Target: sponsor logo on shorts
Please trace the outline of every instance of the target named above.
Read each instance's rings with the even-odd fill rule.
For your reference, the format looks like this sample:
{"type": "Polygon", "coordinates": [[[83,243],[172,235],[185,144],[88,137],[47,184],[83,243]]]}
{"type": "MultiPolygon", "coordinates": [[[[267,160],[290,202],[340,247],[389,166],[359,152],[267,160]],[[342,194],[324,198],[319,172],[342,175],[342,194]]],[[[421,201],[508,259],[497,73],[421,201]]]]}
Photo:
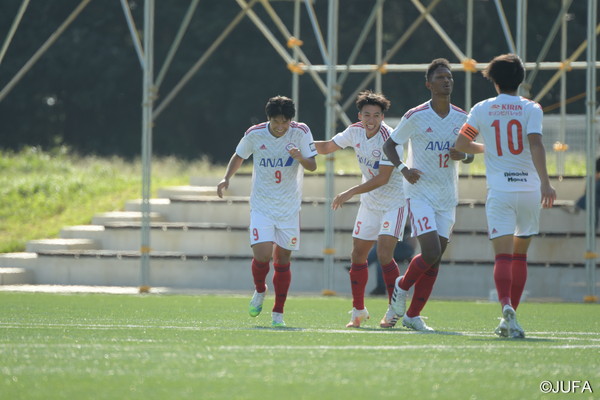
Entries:
{"type": "Polygon", "coordinates": [[[389,221],[384,221],[382,225],[383,229],[387,230],[390,228],[390,224],[389,221]]]}
{"type": "Polygon", "coordinates": [[[290,241],[291,245],[295,246],[296,245],[298,240],[297,237],[292,237],[290,241]]]}

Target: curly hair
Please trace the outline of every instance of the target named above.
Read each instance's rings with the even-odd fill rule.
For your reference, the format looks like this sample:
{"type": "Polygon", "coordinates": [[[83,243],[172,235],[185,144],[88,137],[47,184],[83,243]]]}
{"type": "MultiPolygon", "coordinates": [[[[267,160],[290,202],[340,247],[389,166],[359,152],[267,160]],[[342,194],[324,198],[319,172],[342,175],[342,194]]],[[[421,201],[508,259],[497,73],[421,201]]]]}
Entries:
{"type": "Polygon", "coordinates": [[[384,114],[390,108],[391,103],[383,94],[377,93],[370,90],[366,90],[359,93],[356,102],[356,106],[359,112],[360,112],[365,105],[376,105],[380,107],[384,114]]]}

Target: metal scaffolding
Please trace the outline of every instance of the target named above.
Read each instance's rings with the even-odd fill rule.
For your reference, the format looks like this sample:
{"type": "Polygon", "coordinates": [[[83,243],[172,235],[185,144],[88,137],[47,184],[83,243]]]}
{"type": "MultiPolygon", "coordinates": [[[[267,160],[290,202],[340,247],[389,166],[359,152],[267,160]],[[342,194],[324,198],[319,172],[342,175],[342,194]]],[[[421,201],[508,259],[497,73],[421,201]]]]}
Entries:
{"type": "MultiPolygon", "coordinates": [[[[150,222],[151,147],[152,123],[171,102],[217,49],[223,41],[244,18],[249,18],[285,63],[291,74],[291,92],[300,112],[300,94],[299,75],[307,73],[325,97],[327,107],[325,125],[326,139],[333,137],[338,119],[345,125],[352,123],[345,111],[353,104],[357,94],[371,85],[373,81],[376,90],[381,91],[381,76],[385,73],[426,71],[427,64],[410,63],[396,64],[389,63],[420,25],[426,21],[459,61],[450,65],[454,71],[465,71],[465,108],[471,107],[471,75],[485,68],[486,64],[475,61],[473,53],[473,0],[464,0],[467,12],[466,43],[464,51],[449,37],[432,13],[442,0],[431,0],[426,7],[418,0],[410,0],[420,14],[397,39],[383,57],[382,53],[384,0],[373,0],[370,13],[350,55],[345,63],[338,63],[338,32],[339,0],[328,0],[327,37],[324,37],[313,7],[313,0],[293,0],[294,14],[292,34],[270,3],[276,0],[235,0],[240,9],[238,13],[190,69],[155,106],[156,95],[198,4],[198,0],[192,0],[157,78],[153,75],[154,0],[145,0],[143,38],[142,46],[127,0],[120,0],[143,73],[142,163],[143,169],[140,287],[149,290],[149,266],[151,250],[149,230],[150,222]],[[300,28],[303,5],[308,17],[323,60],[323,64],[314,64],[303,51],[300,28]],[[375,29],[376,45],[375,58],[372,64],[356,65],[355,61],[371,29],[375,29]],[[366,76],[344,100],[341,95],[349,73],[359,73],[366,76]],[[254,10],[257,4],[261,5],[278,31],[280,38],[266,25],[254,10]],[[319,74],[326,74],[325,82],[319,74]]],[[[527,0],[516,0],[516,35],[514,40],[501,0],[494,0],[498,16],[505,38],[508,52],[516,52],[524,60],[528,76],[521,89],[523,94],[538,102],[560,79],[561,95],[562,135],[564,139],[565,123],[566,72],[573,69],[587,69],[587,178],[586,182],[587,204],[594,204],[595,188],[594,169],[596,154],[596,70],[599,64],[596,58],[596,38],[600,31],[600,25],[596,22],[597,0],[588,0],[587,38],[568,58],[566,51],[566,17],[573,0],[562,0],[562,7],[555,19],[543,48],[534,61],[527,61],[527,0]],[[556,70],[555,74],[538,93],[530,93],[532,82],[540,70],[556,70]],[[547,50],[560,30],[561,61],[546,61],[547,50]],[[587,49],[587,61],[575,60],[587,49]]],[[[1,102],[91,0],[83,0],[79,5],[0,92],[1,102]]],[[[586,230],[587,246],[585,257],[589,280],[588,292],[591,299],[597,299],[595,291],[596,272],[595,207],[587,207],[588,219],[586,230]]],[[[327,204],[327,216],[325,230],[323,290],[332,290],[333,262],[335,253],[333,239],[333,212],[327,204]]],[[[29,2],[24,0],[0,52],[0,64],[29,2]]],[[[333,197],[333,157],[327,157],[325,192],[329,203],[333,197]]]]}

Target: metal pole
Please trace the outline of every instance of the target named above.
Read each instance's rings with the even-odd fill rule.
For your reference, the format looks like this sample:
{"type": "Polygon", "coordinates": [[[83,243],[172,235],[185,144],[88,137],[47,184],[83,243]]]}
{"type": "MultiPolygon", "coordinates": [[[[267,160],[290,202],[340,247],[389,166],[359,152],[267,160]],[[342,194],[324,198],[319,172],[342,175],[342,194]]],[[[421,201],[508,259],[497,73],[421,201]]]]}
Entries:
{"type": "MultiPolygon", "coordinates": [[[[473,10],[473,0],[467,0],[467,23],[466,46],[466,57],[471,60],[473,56],[473,21],[474,17],[473,10]]],[[[472,103],[472,74],[470,71],[466,71],[465,76],[465,105],[464,103],[465,110],[469,111],[471,107],[472,103]]],[[[469,164],[462,164],[468,168],[469,164]]]]}
{"type": "Polygon", "coordinates": [[[142,293],[150,291],[149,281],[150,259],[150,211],[151,171],[153,107],[153,103],[155,96],[155,89],[153,85],[154,9],[154,0],[145,0],[144,17],[144,44],[145,56],[143,74],[143,94],[142,105],[143,109],[142,134],[142,202],[141,206],[142,214],[141,240],[140,253],[141,264],[140,273],[140,292],[142,293]]]}
{"type": "Polygon", "coordinates": [[[0,92],[0,102],[4,99],[12,89],[35,64],[44,53],[48,50],[67,28],[85,8],[91,0],[83,0],[60,26],[49,37],[44,43],[25,64],[0,92]]]}
{"type": "MultiPolygon", "coordinates": [[[[567,82],[566,77],[564,74],[560,76],[560,125],[558,142],[565,144],[566,139],[566,96],[567,82]]],[[[561,33],[561,45],[560,54],[561,60],[565,60],[567,56],[567,14],[566,12],[562,14],[561,33]]],[[[557,172],[560,177],[564,175],[565,151],[557,151],[557,172]]],[[[571,0],[563,0],[563,9],[566,5],[566,4],[571,2],[571,0]]]]}
{"type": "MultiPolygon", "coordinates": [[[[376,63],[381,66],[382,58],[382,50],[383,28],[383,12],[382,7],[378,7],[376,13],[376,44],[375,53],[376,63]]],[[[378,70],[376,75],[375,82],[375,91],[381,94],[382,90],[382,75],[381,70],[378,70]]]]}
{"type": "Polygon", "coordinates": [[[199,0],[192,0],[180,27],[167,55],[163,65],[160,70],[157,76],[155,83],[156,88],[159,88],[174,57],[176,52],[191,21],[194,12],[197,7],[199,0]]]}
{"type": "MultiPolygon", "coordinates": [[[[527,31],[527,0],[517,0],[517,43],[516,47],[517,53],[523,62],[524,64],[526,61],[526,53],[527,31]]],[[[530,91],[527,85],[520,85],[519,90],[520,94],[526,97],[530,97],[530,91]]]]}
{"type": "Polygon", "coordinates": [[[595,188],[596,184],[595,175],[595,163],[597,142],[595,128],[596,92],[596,68],[595,64],[596,58],[596,33],[595,29],[597,22],[597,0],[588,0],[588,19],[587,40],[588,44],[587,53],[587,97],[586,101],[587,109],[586,123],[587,165],[586,188],[586,209],[587,213],[586,230],[586,252],[585,256],[587,279],[587,296],[583,299],[586,301],[597,301],[596,292],[596,259],[598,256],[596,253],[596,197],[595,188]]]}
{"type": "MultiPolygon", "coordinates": [[[[299,74],[293,72],[292,77],[292,98],[296,106],[296,119],[300,120],[299,90],[299,74]]],[[[301,0],[295,0],[294,5],[294,21],[293,34],[295,38],[300,38],[300,22],[301,0]]],[[[297,46],[295,46],[293,52],[293,56],[294,64],[298,63],[299,56],[297,46]]]]}
{"type": "Polygon", "coordinates": [[[136,25],[130,10],[129,5],[127,0],[121,0],[121,4],[128,27],[136,53],[142,69],[144,68],[144,58],[145,58],[143,50],[138,33],[136,25]]]}
{"type": "Polygon", "coordinates": [[[511,53],[517,53],[512,35],[511,34],[510,28],[507,21],[505,13],[500,0],[494,0],[497,10],[497,11],[505,37],[508,46],[511,53]]]}
{"type": "MultiPolygon", "coordinates": [[[[326,140],[330,140],[333,136],[336,130],[336,97],[337,90],[336,83],[337,47],[338,5],[338,0],[330,0],[328,10],[328,53],[329,57],[328,61],[327,80],[326,111],[326,140]]],[[[325,228],[324,271],[323,294],[331,294],[333,290],[333,269],[335,249],[334,242],[334,226],[333,211],[330,206],[334,196],[333,183],[334,159],[332,155],[328,155],[326,159],[326,201],[325,205],[327,217],[325,228]]]]}
{"type": "Polygon", "coordinates": [[[5,39],[4,43],[0,52],[0,64],[1,64],[9,45],[26,10],[29,4],[29,0],[23,0],[18,12],[5,39]]]}

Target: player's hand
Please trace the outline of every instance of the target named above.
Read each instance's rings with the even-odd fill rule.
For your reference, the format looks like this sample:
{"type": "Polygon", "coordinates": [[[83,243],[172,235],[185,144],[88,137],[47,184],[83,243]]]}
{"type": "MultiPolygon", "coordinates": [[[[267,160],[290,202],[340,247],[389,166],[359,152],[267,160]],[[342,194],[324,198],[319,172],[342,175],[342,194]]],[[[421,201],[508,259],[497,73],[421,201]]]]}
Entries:
{"type": "Polygon", "coordinates": [[[300,160],[303,158],[301,152],[298,148],[295,147],[290,149],[289,148],[288,152],[292,158],[296,160],[300,160]]]}
{"type": "Polygon", "coordinates": [[[332,203],[332,209],[335,210],[342,207],[342,206],[346,201],[350,200],[353,196],[348,190],[337,195],[334,199],[332,203]]]}
{"type": "Polygon", "coordinates": [[[225,179],[222,179],[217,186],[217,194],[219,198],[223,198],[223,190],[224,190],[228,189],[229,185],[229,181],[225,179]]]}
{"type": "Polygon", "coordinates": [[[404,177],[409,183],[414,184],[420,179],[420,177],[423,173],[423,172],[417,169],[411,168],[406,168],[402,170],[402,173],[404,177]]]}
{"type": "Polygon", "coordinates": [[[449,154],[451,159],[456,161],[460,161],[465,159],[466,153],[457,150],[453,147],[450,147],[449,150],[449,154]]]}
{"type": "Polygon", "coordinates": [[[556,192],[554,188],[549,184],[544,184],[546,185],[542,185],[541,190],[542,197],[541,202],[543,208],[550,208],[553,206],[554,202],[556,199],[556,192]]]}

